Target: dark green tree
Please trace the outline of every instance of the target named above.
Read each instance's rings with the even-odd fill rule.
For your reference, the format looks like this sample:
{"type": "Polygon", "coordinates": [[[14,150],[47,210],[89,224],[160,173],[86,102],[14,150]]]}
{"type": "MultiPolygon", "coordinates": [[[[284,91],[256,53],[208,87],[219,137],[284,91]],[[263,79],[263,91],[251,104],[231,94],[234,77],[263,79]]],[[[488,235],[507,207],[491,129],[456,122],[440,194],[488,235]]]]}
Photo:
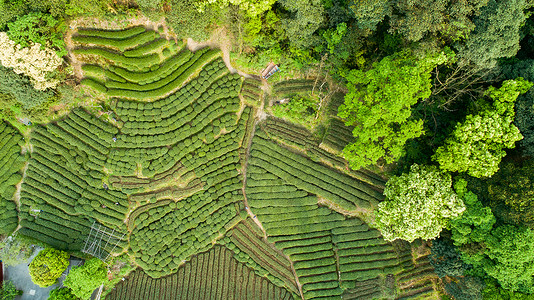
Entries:
{"type": "Polygon", "coordinates": [[[496,215],[501,219],[507,222],[515,224],[523,224],[534,229],[534,161],[530,160],[524,160],[519,162],[508,161],[501,163],[499,172],[486,181],[488,196],[491,205],[496,215]]]}
{"type": "Polygon", "coordinates": [[[463,276],[466,270],[470,267],[462,261],[460,254],[450,240],[446,239],[443,237],[432,241],[431,253],[429,257],[431,263],[434,268],[436,274],[441,278],[446,276],[455,277],[463,276]]]}
{"type": "Polygon", "coordinates": [[[477,195],[470,191],[467,191],[467,181],[460,179],[455,182],[455,189],[457,193],[461,198],[466,206],[466,211],[460,216],[451,220],[450,225],[450,229],[452,233],[452,239],[457,247],[467,244],[484,242],[491,231],[496,220],[490,208],[488,207],[484,207],[477,197],[477,195]]]}
{"type": "Polygon", "coordinates": [[[283,8],[291,13],[285,18],[282,18],[282,26],[287,36],[292,47],[299,49],[319,44],[319,37],[314,35],[315,31],[324,23],[326,13],[323,4],[320,0],[280,0],[279,2],[283,8]]]}
{"type": "Polygon", "coordinates": [[[446,0],[401,0],[395,2],[393,14],[390,21],[391,26],[390,31],[401,33],[404,37],[410,41],[418,41],[422,39],[427,35],[439,35],[451,41],[466,37],[475,27],[475,26],[469,18],[478,12],[480,8],[487,4],[488,0],[470,0],[466,1],[446,0]]]}
{"type": "Polygon", "coordinates": [[[505,1],[493,0],[489,0],[487,5],[481,8],[479,12],[473,20],[475,28],[466,41],[458,47],[459,52],[458,55],[460,65],[471,65],[475,68],[490,68],[495,66],[497,59],[514,56],[520,48],[519,44],[520,40],[520,27],[524,23],[528,16],[526,10],[528,4],[527,0],[511,0],[505,1]]]}

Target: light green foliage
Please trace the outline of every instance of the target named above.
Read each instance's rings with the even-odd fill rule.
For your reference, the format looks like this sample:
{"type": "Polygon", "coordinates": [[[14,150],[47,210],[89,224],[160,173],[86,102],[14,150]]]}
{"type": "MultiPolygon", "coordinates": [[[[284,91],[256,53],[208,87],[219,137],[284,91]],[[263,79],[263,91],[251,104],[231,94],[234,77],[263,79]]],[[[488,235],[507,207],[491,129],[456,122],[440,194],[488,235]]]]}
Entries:
{"type": "Polygon", "coordinates": [[[102,261],[97,258],[93,258],[86,261],[82,266],[74,267],[67,276],[64,282],[64,286],[71,289],[73,294],[82,299],[89,299],[93,291],[105,281],[107,273],[107,269],[102,261]]]}
{"type": "Polygon", "coordinates": [[[284,118],[292,122],[300,124],[309,127],[314,125],[317,108],[317,102],[310,97],[298,96],[294,96],[288,103],[276,105],[272,106],[273,115],[280,118],[284,118]]]}
{"type": "Polygon", "coordinates": [[[34,251],[33,245],[19,238],[13,238],[11,235],[0,242],[0,259],[4,265],[11,266],[26,262],[30,258],[34,251]]]}
{"type": "Polygon", "coordinates": [[[386,200],[378,204],[376,212],[376,226],[382,233],[385,240],[390,241],[401,239],[411,242],[417,238],[430,239],[437,237],[443,228],[447,226],[450,219],[459,216],[465,209],[465,205],[452,188],[452,182],[450,174],[441,172],[434,166],[421,166],[413,164],[409,173],[392,177],[386,184],[384,192],[386,200]]]}
{"type": "Polygon", "coordinates": [[[514,147],[515,142],[523,138],[518,129],[513,123],[514,117],[514,102],[520,94],[525,93],[533,84],[529,82],[520,78],[505,81],[499,89],[490,86],[486,93],[493,101],[492,105],[476,115],[471,114],[467,116],[465,121],[457,124],[450,137],[446,139],[445,144],[437,149],[433,159],[438,162],[443,170],[454,172],[466,172],[473,177],[489,177],[498,171],[500,161],[506,154],[505,149],[514,147]]]}
{"type": "Polygon", "coordinates": [[[205,6],[210,4],[217,5],[222,8],[228,7],[229,5],[233,5],[238,6],[241,10],[245,12],[245,14],[251,17],[256,17],[271,9],[272,5],[277,1],[275,0],[205,0],[204,2],[200,1],[199,6],[201,11],[205,6]]]}
{"type": "Polygon", "coordinates": [[[70,288],[64,288],[66,287],[62,288],[57,288],[51,291],[49,295],[48,300],[78,300],[79,298],[75,296],[70,288]]]}
{"type": "Polygon", "coordinates": [[[490,68],[495,66],[497,59],[505,57],[511,57],[515,55],[520,47],[519,43],[520,39],[520,28],[528,16],[526,13],[527,4],[527,0],[511,0],[505,1],[489,0],[487,5],[482,8],[473,20],[476,27],[464,44],[460,45],[458,54],[459,64],[464,65],[472,64],[476,68],[490,68]]]}
{"type": "Polygon", "coordinates": [[[5,280],[7,281],[3,281],[1,290],[0,291],[0,299],[3,300],[14,300],[15,297],[23,294],[22,290],[17,290],[14,284],[11,280],[5,280]]]}
{"type": "Polygon", "coordinates": [[[29,47],[33,43],[38,43],[46,47],[54,49],[59,57],[65,56],[67,52],[65,48],[65,44],[63,38],[63,34],[67,27],[60,21],[51,15],[40,12],[32,12],[26,15],[18,17],[15,22],[7,24],[9,29],[7,33],[10,39],[21,45],[23,47],[29,47]]]}
{"type": "Polygon", "coordinates": [[[486,248],[484,252],[486,256],[480,265],[488,275],[498,280],[502,287],[509,290],[530,293],[534,293],[534,279],[532,275],[534,272],[534,232],[526,227],[519,227],[511,225],[503,225],[494,229],[491,236],[485,241],[486,248]]]}
{"type": "Polygon", "coordinates": [[[452,239],[455,245],[459,246],[470,243],[475,243],[483,242],[491,231],[496,220],[490,208],[488,207],[484,207],[475,194],[466,190],[467,182],[464,180],[455,181],[455,189],[457,193],[462,199],[466,207],[466,211],[460,216],[451,220],[450,225],[452,233],[452,239]]]}
{"type": "Polygon", "coordinates": [[[402,155],[406,141],[419,136],[423,134],[423,121],[411,119],[411,106],[420,100],[428,98],[431,93],[431,70],[437,65],[445,63],[452,57],[453,53],[446,51],[432,55],[428,55],[422,59],[418,59],[406,52],[402,52],[386,57],[379,62],[373,64],[373,68],[365,72],[360,70],[353,70],[344,76],[348,81],[347,87],[349,91],[346,95],[344,105],[340,106],[338,116],[344,119],[347,126],[355,126],[353,133],[356,138],[355,142],[346,146],[343,152],[351,167],[356,170],[377,163],[380,159],[384,159],[386,163],[392,163],[402,155]]]}
{"type": "Polygon", "coordinates": [[[33,282],[41,287],[47,287],[56,283],[57,280],[68,266],[69,264],[69,253],[51,248],[47,248],[39,252],[29,265],[29,272],[33,282]]]}
{"type": "MultiPolygon", "coordinates": [[[[325,18],[325,14],[324,7],[321,1],[317,0],[281,0],[279,2],[284,8],[290,12],[292,17],[282,19],[282,26],[289,40],[291,46],[298,49],[304,48],[317,43],[313,34],[322,24],[325,18]]],[[[297,55],[299,53],[293,53],[297,55]]]]}

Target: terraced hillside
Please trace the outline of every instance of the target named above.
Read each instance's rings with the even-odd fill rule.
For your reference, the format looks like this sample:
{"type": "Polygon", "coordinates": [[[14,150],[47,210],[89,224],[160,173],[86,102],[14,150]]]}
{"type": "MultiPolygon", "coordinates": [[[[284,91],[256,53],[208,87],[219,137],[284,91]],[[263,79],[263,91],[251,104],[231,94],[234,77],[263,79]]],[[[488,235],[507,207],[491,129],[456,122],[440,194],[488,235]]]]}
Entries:
{"type": "Polygon", "coordinates": [[[222,246],[215,246],[211,250],[193,256],[191,260],[181,266],[175,274],[163,278],[155,279],[148,276],[139,269],[129,276],[127,280],[119,283],[105,299],[112,300],[143,300],[150,299],[154,300],[181,299],[188,300],[197,299],[201,300],[208,299],[219,299],[223,300],[230,299],[240,300],[251,299],[273,299],[286,300],[293,299],[292,295],[284,289],[274,285],[264,278],[258,276],[249,268],[232,257],[232,252],[222,246]]]}
{"type": "MultiPolygon", "coordinates": [[[[20,193],[20,233],[47,243],[59,249],[81,250],[93,221],[126,236],[117,249],[107,249],[114,254],[127,252],[143,271],[136,271],[110,294],[109,299],[256,299],[341,299],[391,298],[411,294],[412,282],[400,281],[414,267],[410,245],[384,242],[379,232],[366,224],[373,209],[383,198],[384,179],[370,172],[348,170],[347,162],[309,130],[269,116],[262,118],[260,82],[229,73],[218,50],[202,49],[192,53],[181,43],[146,27],[133,27],[123,30],[81,29],[72,37],[77,46],[72,54],[85,63],[83,84],[104,103],[101,111],[76,108],[63,118],[50,123],[35,126],[30,135],[32,150],[20,193]]],[[[9,152],[18,163],[20,150],[10,140],[9,152]]],[[[20,165],[10,184],[20,180],[20,165]]]]}
{"type": "Polygon", "coordinates": [[[11,234],[17,228],[18,222],[16,204],[14,200],[16,189],[16,185],[22,180],[22,168],[25,162],[25,158],[21,153],[21,147],[24,143],[22,135],[16,129],[3,121],[0,125],[0,209],[0,235],[11,234]]]}

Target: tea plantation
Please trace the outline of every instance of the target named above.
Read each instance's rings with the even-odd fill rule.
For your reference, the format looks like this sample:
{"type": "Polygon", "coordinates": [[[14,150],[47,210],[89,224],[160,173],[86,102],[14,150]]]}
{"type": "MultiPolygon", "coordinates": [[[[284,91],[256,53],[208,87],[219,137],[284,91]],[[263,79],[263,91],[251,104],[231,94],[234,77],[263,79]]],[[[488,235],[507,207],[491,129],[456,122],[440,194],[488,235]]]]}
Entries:
{"type": "MultiPolygon", "coordinates": [[[[3,123],[0,128],[1,163],[0,207],[7,212],[0,217],[2,233],[12,232],[19,226],[18,233],[63,250],[81,251],[94,221],[125,237],[111,255],[127,253],[139,268],[109,292],[106,299],[355,299],[436,297],[435,278],[424,272],[430,266],[415,255],[416,245],[386,242],[378,231],[365,224],[370,212],[383,198],[384,180],[369,171],[349,171],[347,163],[339,154],[350,135],[339,119],[331,119],[322,139],[309,130],[271,116],[261,117],[263,91],[259,80],[232,74],[226,66],[219,50],[206,48],[191,52],[183,41],[170,39],[160,31],[137,26],[121,30],[79,29],[73,37],[75,58],[84,62],[82,84],[95,96],[105,100],[107,112],[97,114],[94,109],[79,107],[58,120],[34,126],[27,141],[13,128],[3,123]],[[31,150],[25,170],[25,156],[21,154],[21,145],[31,150]],[[19,196],[14,186],[22,181],[19,196]],[[420,288],[410,286],[411,281],[420,283],[420,288]]],[[[275,86],[276,93],[283,94],[311,89],[313,81],[283,82],[275,86]]]]}

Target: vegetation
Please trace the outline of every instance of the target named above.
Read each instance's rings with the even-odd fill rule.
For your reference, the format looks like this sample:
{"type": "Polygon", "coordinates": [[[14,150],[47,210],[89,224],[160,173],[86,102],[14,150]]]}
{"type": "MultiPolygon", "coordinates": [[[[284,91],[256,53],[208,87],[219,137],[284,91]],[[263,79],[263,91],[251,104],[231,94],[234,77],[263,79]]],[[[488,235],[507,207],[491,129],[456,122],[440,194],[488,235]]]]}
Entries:
{"type": "MultiPolygon", "coordinates": [[[[86,299],[90,298],[93,291],[103,283],[107,276],[107,269],[103,262],[97,258],[88,259],[82,266],[72,268],[62,285],[69,289],[70,289],[75,296],[82,299],[86,299]]],[[[60,294],[67,294],[64,292],[60,294]]]]}
{"type": "MultiPolygon", "coordinates": [[[[534,7],[532,1],[366,0],[329,1],[307,0],[105,1],[87,0],[0,0],[0,177],[0,258],[8,266],[26,262],[35,244],[46,247],[30,264],[31,277],[41,286],[51,286],[67,267],[69,255],[84,258],[84,264],[71,270],[62,287],[51,292],[50,299],[87,299],[94,288],[104,283],[103,299],[198,299],[202,298],[291,299],[530,299],[534,293],[532,181],[533,157],[534,7]],[[95,258],[83,247],[94,225],[116,236],[102,244],[106,249],[95,258]],[[270,62],[279,68],[269,79],[259,77],[270,62]]],[[[5,286],[3,298],[16,296],[13,286],[5,286]]]]}
{"type": "Polygon", "coordinates": [[[51,248],[47,248],[39,252],[29,265],[29,271],[33,282],[41,287],[47,287],[53,285],[69,265],[69,253],[51,248]]]}
{"type": "Polygon", "coordinates": [[[401,239],[411,242],[418,238],[431,239],[438,237],[443,228],[447,226],[450,219],[461,215],[465,209],[464,203],[452,189],[451,175],[439,171],[436,167],[426,166],[421,166],[413,164],[409,173],[396,177],[392,177],[386,184],[384,192],[386,200],[378,204],[378,209],[376,213],[376,224],[386,240],[391,241],[401,239]]]}
{"type": "Polygon", "coordinates": [[[13,282],[9,280],[5,280],[2,284],[2,288],[0,290],[0,299],[5,300],[12,300],[16,297],[23,294],[22,290],[17,290],[13,282]]]}

